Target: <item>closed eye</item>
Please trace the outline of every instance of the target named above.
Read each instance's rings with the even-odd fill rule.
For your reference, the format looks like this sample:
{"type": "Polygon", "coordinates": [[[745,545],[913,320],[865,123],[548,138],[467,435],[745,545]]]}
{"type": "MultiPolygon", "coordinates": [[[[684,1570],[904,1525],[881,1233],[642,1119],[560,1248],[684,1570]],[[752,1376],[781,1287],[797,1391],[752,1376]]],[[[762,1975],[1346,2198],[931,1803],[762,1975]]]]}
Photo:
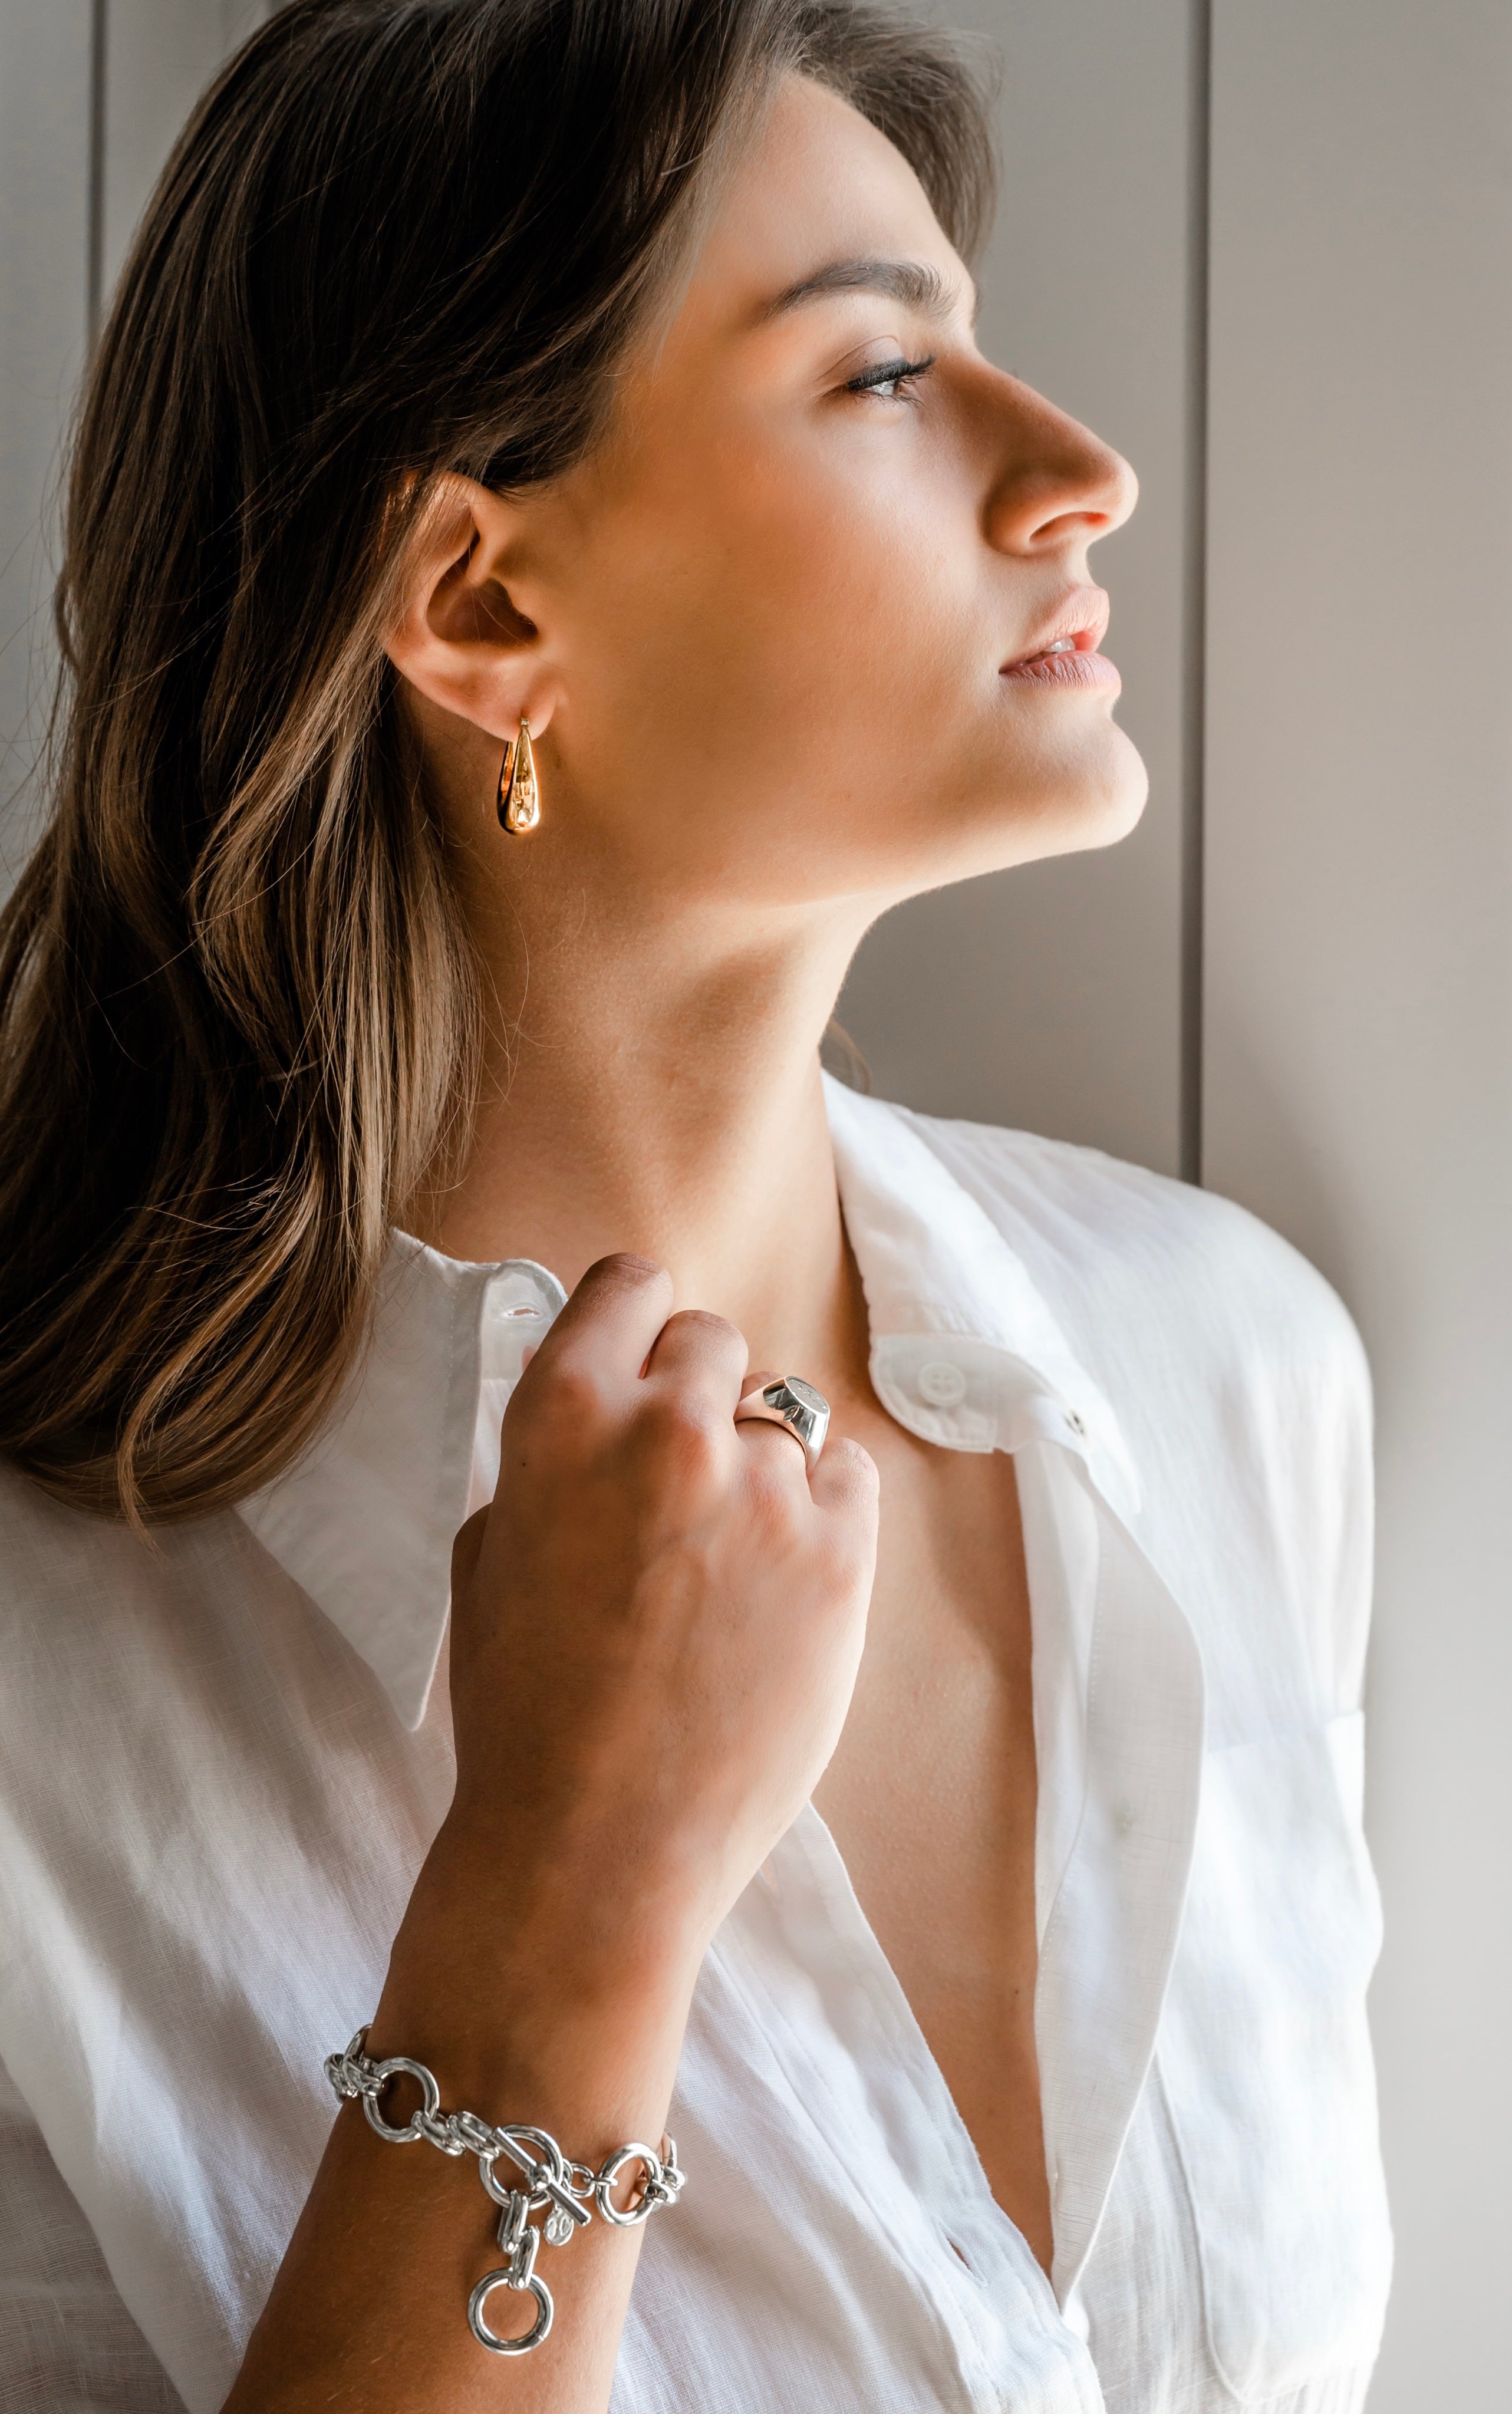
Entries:
{"type": "Polygon", "coordinates": [[[936,356],[932,355],[916,362],[899,358],[874,365],[847,382],[846,391],[857,394],[875,394],[885,399],[907,399],[902,390],[927,373],[935,365],[936,356]]]}

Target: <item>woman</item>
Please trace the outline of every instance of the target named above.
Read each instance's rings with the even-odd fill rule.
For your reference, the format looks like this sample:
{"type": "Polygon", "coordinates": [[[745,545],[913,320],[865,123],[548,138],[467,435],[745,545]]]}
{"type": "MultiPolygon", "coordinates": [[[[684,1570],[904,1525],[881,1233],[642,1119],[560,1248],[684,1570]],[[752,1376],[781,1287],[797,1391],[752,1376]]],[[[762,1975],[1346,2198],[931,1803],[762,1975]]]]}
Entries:
{"type": "Polygon", "coordinates": [[[23,2407],[627,2409],[1357,2407],[1375,2347],[1387,2263],[1362,2004],[1376,1927],[1357,1815],[1358,1696],[1368,1569],[1368,1406],[1356,1342],[1320,1280],[1236,1209],[1082,1151],[910,1115],[821,1082],[817,1045],[861,932],[910,891],[1125,832],[1144,800],[1087,553],[1133,506],[1127,466],[975,349],[966,266],[987,188],[982,105],[947,45],[840,0],[292,0],[231,63],[170,163],[98,351],[78,442],[60,618],[67,673],[52,821],[10,912],[4,992],[4,1867],[6,2139],[0,2333],[23,2407]]]}

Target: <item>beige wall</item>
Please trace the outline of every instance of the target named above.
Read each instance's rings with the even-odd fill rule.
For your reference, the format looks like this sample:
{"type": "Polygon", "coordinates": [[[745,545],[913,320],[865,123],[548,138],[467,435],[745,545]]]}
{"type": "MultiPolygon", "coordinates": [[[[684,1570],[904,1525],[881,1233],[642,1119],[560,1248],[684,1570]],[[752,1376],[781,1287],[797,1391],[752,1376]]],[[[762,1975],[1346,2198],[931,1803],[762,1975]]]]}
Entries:
{"type": "Polygon", "coordinates": [[[1338,1284],[1361,1324],[1375,1369],[1379,1414],[1380,1575],[1371,1680],[1370,1825],[1385,1894],[1388,1935],[1373,2010],[1400,2272],[1371,2414],[1495,2414],[1512,2403],[1505,2347],[1512,2232],[1504,2174],[1512,2140],[1512,10],[1504,0],[1217,0],[1214,42],[1205,1177],[1287,1231],[1338,1284]]]}

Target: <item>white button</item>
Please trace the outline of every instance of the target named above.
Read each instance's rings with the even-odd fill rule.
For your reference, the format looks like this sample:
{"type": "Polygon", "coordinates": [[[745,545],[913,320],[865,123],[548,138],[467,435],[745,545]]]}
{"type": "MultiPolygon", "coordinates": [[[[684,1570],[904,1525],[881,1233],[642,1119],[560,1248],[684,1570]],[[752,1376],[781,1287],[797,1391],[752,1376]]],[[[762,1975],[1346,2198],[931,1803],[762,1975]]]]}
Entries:
{"type": "Polygon", "coordinates": [[[968,1388],[966,1376],[957,1365],[944,1361],[927,1363],[919,1370],[917,1380],[919,1392],[926,1403],[939,1408],[951,1408],[964,1400],[968,1388]]]}
{"type": "Polygon", "coordinates": [[[1066,1421],[1071,1429],[1080,1437],[1085,1437],[1087,1429],[1085,1421],[1079,1413],[1074,1409],[1066,1409],[1066,1421]]]}

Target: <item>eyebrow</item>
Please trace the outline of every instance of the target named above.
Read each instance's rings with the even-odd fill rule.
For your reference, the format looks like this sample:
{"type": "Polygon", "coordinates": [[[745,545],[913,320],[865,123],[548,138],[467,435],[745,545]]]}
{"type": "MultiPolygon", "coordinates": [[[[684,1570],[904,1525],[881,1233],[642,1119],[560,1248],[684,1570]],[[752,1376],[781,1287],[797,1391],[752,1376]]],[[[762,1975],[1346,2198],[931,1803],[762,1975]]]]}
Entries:
{"type": "Polygon", "coordinates": [[[767,305],[762,315],[768,320],[814,299],[853,291],[874,291],[933,318],[947,318],[956,300],[956,291],[933,266],[926,262],[871,258],[858,258],[832,262],[787,288],[767,305]]]}

